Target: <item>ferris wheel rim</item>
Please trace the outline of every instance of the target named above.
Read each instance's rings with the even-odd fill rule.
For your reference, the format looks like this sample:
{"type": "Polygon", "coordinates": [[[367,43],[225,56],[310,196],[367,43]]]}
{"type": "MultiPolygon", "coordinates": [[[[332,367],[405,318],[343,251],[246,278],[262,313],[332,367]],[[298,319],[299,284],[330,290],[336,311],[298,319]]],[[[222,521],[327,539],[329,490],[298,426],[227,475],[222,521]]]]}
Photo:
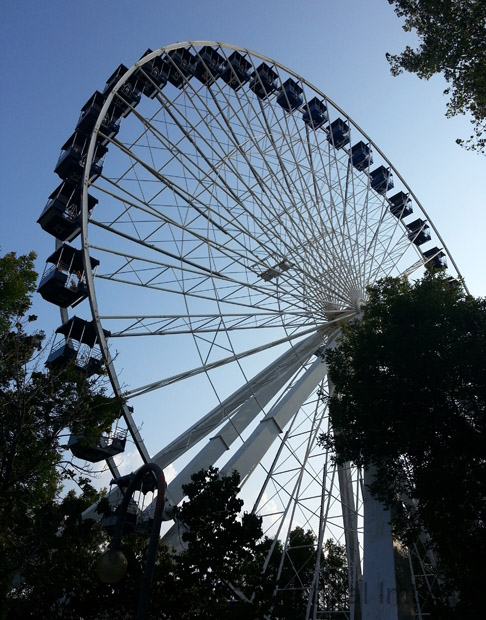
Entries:
{"type": "MultiPolygon", "coordinates": [[[[319,95],[329,105],[342,115],[374,149],[400,181],[430,225],[431,225],[439,240],[443,249],[459,274],[455,262],[433,223],[411,189],[390,161],[379,148],[351,117],[318,88],[293,70],[264,55],[240,46],[212,41],[186,41],[162,47],[145,56],[131,66],[115,85],[107,97],[97,119],[88,149],[87,160],[83,181],[82,204],[82,246],[86,263],[89,259],[88,219],[88,188],[90,187],[89,176],[90,165],[94,155],[96,140],[102,121],[108,109],[119,90],[135,72],[139,68],[162,54],[175,50],[185,48],[200,48],[206,45],[222,49],[226,49],[248,55],[278,68],[286,74],[294,77],[303,85],[311,89],[312,93],[319,95]]],[[[112,384],[116,393],[121,396],[123,391],[119,384],[117,376],[105,336],[100,315],[94,278],[90,270],[87,270],[86,276],[89,292],[89,300],[92,314],[98,334],[100,344],[112,384]]],[[[362,304],[361,297],[357,302],[357,307],[362,304]]],[[[416,255],[420,256],[419,248],[416,255]]]]}
{"type": "MultiPolygon", "coordinates": [[[[360,137],[364,138],[380,156],[413,199],[415,205],[431,226],[458,275],[460,278],[460,273],[453,258],[437,230],[413,192],[389,160],[371,139],[344,111],[319,89],[297,73],[268,57],[239,46],[211,41],[189,41],[162,47],[146,55],[138,61],[120,78],[106,98],[97,119],[89,143],[84,175],[82,181],[82,215],[81,229],[82,249],[86,266],[90,264],[90,252],[95,246],[90,244],[89,233],[89,225],[88,190],[92,184],[89,178],[89,173],[94,156],[96,141],[105,114],[122,87],[138,69],[157,57],[174,50],[185,48],[194,49],[209,46],[227,50],[236,51],[251,57],[268,63],[277,68],[286,76],[292,76],[302,85],[307,87],[312,93],[320,96],[326,104],[342,115],[347,122],[351,124],[360,137]]],[[[294,348],[294,341],[301,346],[304,336],[321,336],[319,330],[323,328],[323,323],[313,319],[319,314],[326,317],[326,325],[330,330],[322,335],[323,339],[328,345],[336,333],[330,329],[338,326],[342,322],[360,313],[364,302],[359,290],[356,299],[349,307],[319,308],[311,312],[305,303],[290,310],[291,305],[279,307],[281,297],[275,296],[275,304],[267,313],[273,317],[279,315],[275,308],[282,312],[281,325],[276,326],[286,334],[285,343],[294,348]],[[306,311],[312,320],[307,325],[307,332],[301,327],[305,325],[303,316],[307,319],[306,311]],[[291,315],[295,315],[295,323],[285,322],[289,319],[283,318],[291,315]]],[[[109,349],[103,326],[106,319],[115,319],[119,317],[100,314],[98,303],[97,286],[92,271],[86,267],[86,279],[89,291],[89,300],[93,322],[97,331],[98,339],[113,388],[116,395],[123,397],[127,394],[120,384],[114,361],[109,349]]],[[[136,435],[138,430],[127,406],[125,406],[125,418],[134,437],[137,448],[143,460],[148,461],[156,457],[151,457],[147,450],[140,434],[140,443],[137,443],[136,435]]],[[[217,297],[215,299],[220,315],[224,314],[223,331],[231,332],[231,324],[229,320],[231,313],[224,309],[226,302],[217,297]]],[[[299,381],[305,379],[311,366],[318,366],[316,360],[312,365],[310,362],[311,354],[305,360],[305,370],[300,377],[296,372],[289,384],[293,390],[299,381]]],[[[245,355],[251,356],[255,352],[251,349],[243,351],[234,347],[230,337],[231,350],[234,358],[229,355],[228,359],[235,359],[239,364],[245,355]]],[[[214,166],[224,168],[233,159],[234,154],[230,152],[214,166]]],[[[264,304],[258,305],[254,306],[259,310],[257,319],[262,321],[261,326],[268,328],[264,321],[264,304]]],[[[240,369],[249,390],[253,390],[253,397],[257,393],[253,385],[253,379],[247,379],[242,369],[240,369]]],[[[147,319],[156,320],[162,317],[171,319],[170,314],[159,315],[155,313],[151,315],[144,315],[147,319]]],[[[210,365],[204,370],[204,363],[197,368],[192,368],[189,372],[193,376],[196,371],[208,371],[210,365]]],[[[197,317],[187,305],[187,316],[194,321],[197,317]]],[[[296,493],[300,494],[302,482],[296,479],[295,484],[296,493]]],[[[306,449],[309,453],[313,442],[317,441],[315,432],[306,449]]],[[[67,319],[68,315],[67,310],[61,308],[61,314],[64,323],[67,319]]],[[[421,254],[417,246],[412,246],[412,240],[407,245],[415,249],[419,258],[421,254]]],[[[210,271],[209,277],[214,280],[220,275],[210,271]]],[[[248,316],[255,316],[255,311],[251,312],[248,307],[248,316]]],[[[244,312],[235,312],[235,316],[242,317],[244,312]]],[[[192,268],[187,260],[187,273],[192,268]]],[[[364,251],[366,243],[361,245],[360,250],[364,251]]],[[[319,350],[314,352],[316,356],[322,355],[319,350]]],[[[167,381],[175,380],[174,377],[166,377],[167,381]]],[[[273,341],[269,341],[271,346],[277,346],[273,341]]],[[[128,393],[128,396],[135,396],[139,394],[128,393]]],[[[256,138],[253,134],[247,141],[256,138]]],[[[201,269],[202,262],[195,266],[201,269]]],[[[194,330],[193,323],[190,323],[190,329],[194,330]]],[[[211,324],[209,330],[213,329],[215,325],[211,324]]],[[[283,517],[279,526],[283,527],[283,517]]],[[[321,531],[318,538],[322,543],[321,536],[321,531]]],[[[264,244],[259,238],[257,243],[264,244]]],[[[134,314],[131,318],[135,319],[138,316],[134,314]]],[[[203,328],[197,333],[204,333],[203,328]]],[[[278,421],[273,420],[278,428],[278,421]]],[[[303,465],[300,472],[303,476],[303,465]]],[[[329,501],[333,494],[329,493],[329,501]]],[[[317,285],[318,281],[310,283],[317,285]]],[[[308,346],[314,346],[314,341],[308,346]]],[[[149,385],[141,387],[148,389],[149,385]]],[[[264,493],[263,486],[260,494],[264,493]]],[[[202,314],[202,318],[209,316],[202,314]]],[[[248,289],[251,283],[247,282],[248,289]]],[[[317,404],[315,415],[317,417],[317,404]]],[[[267,498],[265,502],[272,501],[267,498]]],[[[355,484],[358,485],[358,477],[355,484]]],[[[357,203],[353,203],[354,208],[357,203]]],[[[299,346],[295,346],[296,351],[299,346]]],[[[282,434],[283,429],[279,429],[282,434]]],[[[344,239],[345,233],[342,233],[344,239]]],[[[320,394],[316,399],[320,398],[320,394]]]]}

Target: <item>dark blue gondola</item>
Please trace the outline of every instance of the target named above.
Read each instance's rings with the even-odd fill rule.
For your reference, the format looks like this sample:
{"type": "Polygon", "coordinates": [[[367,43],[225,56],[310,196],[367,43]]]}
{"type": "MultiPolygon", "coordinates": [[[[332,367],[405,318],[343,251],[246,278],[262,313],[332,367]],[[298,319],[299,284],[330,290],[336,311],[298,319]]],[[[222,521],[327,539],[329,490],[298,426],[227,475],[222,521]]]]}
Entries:
{"type": "Polygon", "coordinates": [[[281,91],[277,98],[277,104],[281,106],[285,110],[289,112],[299,107],[303,102],[303,90],[295,80],[289,78],[283,83],[281,91]]]}
{"type": "Polygon", "coordinates": [[[336,120],[332,122],[329,129],[329,133],[327,137],[328,141],[336,148],[341,148],[348,144],[350,140],[350,132],[349,125],[345,121],[338,117],[336,120]]]}
{"type": "MultiPolygon", "coordinates": [[[[81,196],[82,194],[80,186],[67,182],[60,184],[49,197],[48,201],[41,215],[37,221],[45,231],[61,241],[71,241],[81,233],[81,196]]],[[[88,210],[91,212],[98,202],[96,198],[88,194],[88,210]]]]}
{"type": "Polygon", "coordinates": [[[323,126],[328,121],[327,108],[324,102],[315,97],[304,106],[303,119],[304,123],[315,129],[323,126]]]}
{"type": "Polygon", "coordinates": [[[380,194],[385,195],[387,191],[393,188],[394,186],[393,176],[390,169],[383,166],[381,166],[370,172],[370,183],[372,188],[380,194]]]}
{"type": "Polygon", "coordinates": [[[263,63],[252,73],[249,87],[259,98],[263,100],[276,90],[277,86],[276,82],[278,77],[277,73],[268,65],[263,63]]]}
{"type": "Polygon", "coordinates": [[[84,433],[72,434],[68,442],[68,447],[76,457],[92,463],[96,463],[118,455],[125,450],[127,435],[126,429],[120,429],[113,432],[100,435],[90,436],[84,433]]]}
{"type": "MultiPolygon", "coordinates": [[[[159,91],[167,84],[167,77],[164,71],[164,63],[161,56],[157,56],[151,60],[147,62],[135,72],[138,87],[142,90],[143,94],[150,98],[154,98],[159,91]]],[[[142,59],[153,51],[149,49],[143,54],[142,59]]]]}
{"type": "MultiPolygon", "coordinates": [[[[51,352],[46,362],[46,366],[52,370],[65,368],[69,363],[73,362],[74,368],[88,376],[101,372],[102,368],[102,358],[98,343],[94,321],[89,322],[78,317],[74,316],[58,328],[55,333],[64,337],[61,340],[55,339],[51,352]]],[[[103,330],[106,338],[110,336],[110,331],[103,330]]]]}
{"type": "MultiPolygon", "coordinates": [[[[122,536],[134,532],[141,514],[138,504],[131,498],[124,518],[122,529],[122,536]]],[[[113,535],[116,526],[118,515],[119,506],[115,506],[117,507],[109,514],[103,516],[102,523],[102,528],[111,536],[113,535]]]]}
{"type": "MultiPolygon", "coordinates": [[[[117,120],[128,115],[132,109],[137,106],[141,99],[141,90],[142,86],[137,86],[137,76],[135,71],[122,85],[118,90],[110,106],[109,111],[110,117],[117,120]]],[[[121,64],[119,66],[108,79],[102,94],[107,96],[113,89],[118,82],[125,74],[128,70],[125,65],[121,64]]]]}
{"type": "Polygon", "coordinates": [[[431,239],[430,229],[426,222],[419,218],[406,225],[409,232],[408,236],[409,240],[413,242],[417,246],[421,245],[431,239]]]}
{"type": "MultiPolygon", "coordinates": [[[[66,142],[62,147],[61,154],[55,169],[55,173],[64,181],[68,181],[74,184],[79,184],[83,178],[87,153],[91,136],[77,130],[66,142]]],[[[98,141],[96,142],[90,173],[89,180],[94,181],[99,177],[102,171],[102,166],[99,162],[109,149],[98,141]]]]}
{"type": "MultiPolygon", "coordinates": [[[[82,108],[75,130],[85,134],[90,134],[94,128],[100,112],[106,100],[106,96],[96,90],[82,108]]],[[[104,146],[108,144],[109,140],[116,136],[121,126],[117,120],[111,120],[107,114],[100,127],[99,142],[104,146]]]]}
{"type": "MultiPolygon", "coordinates": [[[[83,252],[63,243],[55,252],[48,257],[46,267],[39,285],[38,291],[45,300],[62,308],[74,307],[88,297],[88,290],[85,278],[85,273],[83,257],[83,252]]],[[[93,271],[99,264],[99,260],[90,257],[90,267],[93,271]]]]}
{"type": "Polygon", "coordinates": [[[109,77],[106,82],[103,92],[105,96],[111,92],[119,80],[127,73],[128,69],[124,64],[120,64],[115,70],[109,77]]]}
{"type": "Polygon", "coordinates": [[[222,67],[224,63],[224,59],[212,46],[205,46],[196,54],[193,72],[194,76],[202,83],[208,86],[214,83],[220,76],[222,71],[222,67]]]}
{"type": "MultiPolygon", "coordinates": [[[[138,491],[143,494],[152,493],[157,489],[157,480],[152,471],[147,471],[138,481],[134,488],[134,491],[138,491]]],[[[133,472],[120,477],[112,479],[110,484],[116,484],[121,489],[127,489],[130,485],[135,477],[136,474],[133,472]]]]}
{"type": "Polygon", "coordinates": [[[445,253],[437,247],[431,249],[423,252],[423,256],[426,261],[426,266],[428,269],[439,270],[447,268],[447,262],[445,253]]]}
{"type": "Polygon", "coordinates": [[[372,152],[370,146],[362,141],[361,141],[352,146],[351,152],[351,160],[352,164],[357,170],[362,171],[366,170],[373,162],[372,152]]]}
{"type": "Polygon", "coordinates": [[[164,71],[169,82],[178,88],[182,88],[186,80],[190,80],[192,78],[195,61],[194,55],[185,48],[182,48],[169,51],[164,61],[164,71]]]}
{"type": "Polygon", "coordinates": [[[241,54],[235,50],[228,58],[222,69],[221,79],[235,91],[239,90],[243,84],[249,81],[250,77],[249,72],[252,64],[241,54]]]}
{"type": "Polygon", "coordinates": [[[388,199],[390,204],[390,211],[393,215],[399,219],[401,219],[409,215],[414,211],[411,205],[411,200],[408,194],[403,192],[399,192],[388,199]]]}

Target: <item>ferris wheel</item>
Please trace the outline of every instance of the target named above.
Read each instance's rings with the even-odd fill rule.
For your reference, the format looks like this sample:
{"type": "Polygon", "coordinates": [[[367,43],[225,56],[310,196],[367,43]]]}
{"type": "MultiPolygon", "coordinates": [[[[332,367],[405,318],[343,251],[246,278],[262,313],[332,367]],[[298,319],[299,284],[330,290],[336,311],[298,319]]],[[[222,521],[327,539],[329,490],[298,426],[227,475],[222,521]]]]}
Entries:
{"type": "MultiPolygon", "coordinates": [[[[174,505],[183,499],[182,487],[194,472],[215,465],[224,473],[239,470],[248,508],[262,516],[265,532],[279,540],[284,551],[277,574],[285,574],[285,552],[291,548],[290,533],[298,527],[311,532],[317,549],[331,539],[346,547],[350,589],[356,593],[363,580],[363,547],[366,537],[362,473],[351,465],[337,466],[317,440],[328,428],[326,348],[335,346],[342,324],[358,317],[366,300],[366,286],[385,276],[412,275],[428,267],[445,268],[447,260],[454,278],[460,274],[441,237],[409,187],[382,152],[351,118],[322,92],[293,71],[264,56],[236,46],[204,41],[180,43],[145,53],[130,69],[122,65],[108,78],[103,92],[96,91],[83,107],[72,136],[64,144],[56,170],[61,180],[38,221],[57,241],[39,288],[45,298],[61,307],[62,323],[50,359],[51,365],[69,359],[89,375],[106,366],[114,392],[128,400],[123,412],[124,426],[89,449],[72,439],[73,453],[88,460],[107,459],[114,473],[130,445],[145,462],[154,461],[173,472],[167,496],[174,505]]],[[[321,554],[317,552],[310,567],[279,585],[282,590],[300,587],[308,593],[307,618],[321,618],[325,605],[319,581],[321,554]]],[[[360,601],[350,598],[349,618],[359,617],[360,601]]],[[[410,562],[416,575],[426,569],[411,554],[410,562]]],[[[164,537],[170,542],[176,533],[173,527],[164,537]]]]}

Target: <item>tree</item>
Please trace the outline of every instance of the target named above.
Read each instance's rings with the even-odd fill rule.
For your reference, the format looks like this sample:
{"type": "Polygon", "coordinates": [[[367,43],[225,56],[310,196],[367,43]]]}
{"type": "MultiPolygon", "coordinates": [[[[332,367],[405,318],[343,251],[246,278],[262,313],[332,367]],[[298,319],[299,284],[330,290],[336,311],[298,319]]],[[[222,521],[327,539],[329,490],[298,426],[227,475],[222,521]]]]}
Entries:
{"type": "Polygon", "coordinates": [[[14,252],[7,254],[0,259],[0,338],[4,338],[10,329],[12,324],[17,317],[24,316],[31,304],[31,296],[35,289],[37,277],[34,267],[35,253],[31,252],[29,255],[17,257],[14,252]]]}
{"type": "Polygon", "coordinates": [[[277,591],[272,612],[272,617],[281,620],[296,620],[305,616],[316,563],[316,538],[312,531],[306,531],[299,526],[290,531],[286,549],[278,540],[270,561],[269,570],[273,580],[277,582],[277,591]]]}
{"type": "Polygon", "coordinates": [[[485,32],[486,3],[482,0],[387,0],[394,6],[397,16],[405,18],[404,31],[415,30],[421,42],[417,50],[407,46],[403,52],[397,55],[387,54],[392,74],[396,76],[405,71],[417,74],[419,78],[428,79],[438,72],[442,74],[449,85],[444,94],[450,95],[446,116],[450,117],[460,114],[471,113],[474,134],[467,140],[458,139],[457,143],[484,153],[486,146],[486,40],[485,32]]]}
{"type": "MultiPolygon", "coordinates": [[[[348,585],[348,577],[346,553],[345,547],[329,539],[324,543],[323,556],[321,560],[320,582],[321,604],[322,608],[328,612],[328,617],[332,618],[336,616],[336,612],[342,612],[349,609],[350,601],[350,595],[348,585]]],[[[326,619],[326,614],[321,617],[326,619]]]]}
{"type": "MultiPolygon", "coordinates": [[[[267,572],[272,581],[277,582],[277,591],[274,598],[271,617],[277,620],[299,620],[306,616],[310,597],[312,605],[316,605],[318,617],[327,618],[335,617],[336,612],[343,613],[349,609],[347,562],[345,548],[331,540],[326,541],[319,553],[319,571],[317,587],[317,593],[311,591],[315,571],[318,548],[315,533],[297,526],[290,532],[286,549],[279,540],[272,554],[267,572]]],[[[262,549],[268,551],[272,542],[268,537],[262,543],[262,549]]]]}
{"type": "Polygon", "coordinates": [[[113,422],[120,409],[120,402],[106,396],[101,386],[69,367],[56,372],[48,372],[39,368],[42,358],[44,335],[41,331],[27,332],[27,326],[33,323],[37,317],[28,314],[37,276],[33,268],[34,254],[18,257],[12,252],[0,258],[0,531],[0,593],[6,598],[14,583],[40,563],[42,555],[50,552],[50,535],[57,535],[60,526],[57,502],[64,479],[76,477],[74,468],[64,461],[64,436],[70,432],[82,429],[99,433],[113,422]]]}
{"type": "Polygon", "coordinates": [[[329,352],[330,376],[335,385],[335,392],[330,401],[330,412],[335,432],[334,438],[322,437],[323,441],[333,446],[340,461],[351,460],[364,467],[375,465],[377,474],[372,492],[394,510],[395,533],[407,543],[415,541],[418,529],[425,529],[430,536],[449,592],[459,593],[460,601],[456,608],[457,618],[479,615],[482,593],[481,582],[486,550],[486,524],[484,518],[484,498],[486,494],[486,463],[484,450],[486,431],[486,301],[466,295],[462,286],[443,275],[430,273],[414,284],[405,279],[386,279],[369,288],[363,319],[345,326],[338,348],[329,352]]]}
{"type": "Polygon", "coordinates": [[[195,608],[200,619],[224,618],[263,618],[264,611],[269,608],[268,591],[262,571],[262,558],[259,552],[259,542],[262,536],[261,518],[249,513],[240,514],[243,503],[238,497],[240,476],[235,470],[228,476],[219,477],[217,469],[211,468],[192,475],[192,482],[183,487],[187,499],[177,511],[176,521],[185,527],[181,535],[184,549],[174,556],[175,575],[179,583],[178,590],[177,618],[193,617],[195,608]]]}
{"type": "Polygon", "coordinates": [[[261,519],[253,514],[245,513],[238,518],[243,502],[238,497],[239,474],[235,471],[229,476],[219,477],[215,468],[192,475],[192,482],[184,487],[188,500],[179,511],[177,519],[187,527],[181,537],[187,548],[174,558],[183,587],[177,589],[184,594],[184,600],[177,605],[177,617],[184,618],[182,611],[184,605],[188,605],[187,618],[198,604],[198,618],[252,619],[270,617],[276,620],[299,620],[305,616],[318,552],[320,556],[319,590],[321,595],[317,602],[320,610],[343,612],[348,609],[348,581],[346,557],[344,547],[327,540],[323,550],[318,551],[316,535],[297,526],[291,531],[285,552],[281,542],[277,541],[266,571],[262,572],[265,559],[273,541],[267,537],[262,538],[261,519]],[[193,602],[188,594],[191,590],[195,597],[193,602]]]}
{"type": "MultiPolygon", "coordinates": [[[[99,619],[124,620],[134,616],[144,569],[148,537],[132,534],[123,539],[123,550],[129,561],[127,574],[121,582],[111,585],[99,582],[95,570],[97,560],[110,541],[100,522],[83,519],[83,511],[101,498],[83,471],[66,461],[64,436],[84,431],[88,437],[106,430],[118,414],[121,403],[116,399],[107,397],[102,386],[73,367],[47,372],[41,368],[44,333],[26,331],[36,318],[28,315],[37,277],[33,268],[34,254],[18,257],[12,253],[0,258],[0,590],[1,594],[0,617],[11,620],[43,617],[67,620],[99,619]],[[67,478],[77,481],[81,492],[63,492],[63,484],[67,478]]],[[[274,586],[261,569],[268,542],[262,539],[261,520],[253,514],[241,513],[243,501],[238,499],[239,477],[237,473],[220,477],[216,469],[194,474],[191,483],[183,487],[188,499],[176,510],[183,548],[179,553],[160,544],[153,580],[151,618],[247,619],[264,618],[273,607],[274,586]]],[[[301,553],[298,549],[290,549],[290,554],[301,553]]]]}
{"type": "MultiPolygon", "coordinates": [[[[239,480],[238,473],[220,477],[214,468],[194,475],[190,484],[185,487],[187,499],[178,510],[177,518],[184,549],[177,552],[159,544],[151,593],[150,618],[159,620],[175,618],[183,620],[196,617],[201,619],[256,620],[271,617],[277,620],[298,620],[305,615],[308,591],[297,588],[285,589],[275,597],[274,568],[280,564],[282,546],[279,542],[267,574],[262,572],[263,561],[272,541],[262,537],[261,520],[254,515],[240,512],[242,503],[237,497],[239,480]]],[[[52,505],[47,518],[57,526],[47,531],[49,553],[39,555],[39,564],[30,566],[9,602],[8,619],[20,619],[44,617],[80,620],[92,618],[118,620],[134,617],[144,568],[147,540],[143,535],[130,534],[122,539],[124,552],[128,559],[128,572],[121,582],[111,585],[100,583],[95,574],[96,561],[109,541],[99,523],[82,519],[82,510],[99,497],[86,481],[81,496],[70,493],[60,502],[52,505]]],[[[347,604],[347,575],[344,549],[327,541],[321,557],[321,599],[318,604],[328,610],[344,610],[347,604]]],[[[299,572],[313,573],[316,554],[314,535],[297,527],[291,534],[281,579],[286,585],[299,572]]]]}
{"type": "MultiPolygon", "coordinates": [[[[99,524],[91,520],[83,520],[82,511],[100,499],[100,494],[85,480],[79,480],[82,491],[78,496],[72,489],[63,497],[50,502],[44,502],[42,515],[35,514],[34,533],[29,539],[35,551],[20,567],[17,577],[10,586],[2,607],[2,618],[25,620],[29,618],[62,618],[68,620],[79,620],[83,618],[95,618],[100,610],[100,596],[92,596],[101,585],[96,582],[94,568],[102,547],[107,545],[107,538],[99,524]],[[81,598],[84,604],[79,605],[81,598]],[[80,611],[88,614],[83,616],[80,611]]],[[[107,599],[110,593],[106,587],[102,593],[107,599]]]]}
{"type": "MultiPolygon", "coordinates": [[[[184,488],[188,498],[176,512],[184,548],[176,552],[163,545],[159,545],[151,592],[150,617],[158,620],[177,618],[183,620],[196,617],[201,619],[226,618],[233,620],[262,618],[271,607],[273,590],[267,588],[258,547],[262,535],[260,518],[246,513],[240,514],[242,503],[237,497],[239,478],[237,473],[220,478],[216,469],[193,474],[192,481],[184,488]]],[[[50,530],[49,553],[39,556],[39,563],[24,574],[21,586],[16,589],[14,600],[10,602],[10,618],[60,617],[64,620],[117,619],[134,618],[145,564],[147,537],[134,534],[123,537],[123,551],[128,559],[128,572],[120,583],[111,585],[100,583],[95,574],[96,561],[109,541],[100,524],[81,519],[82,511],[94,497],[93,489],[87,485],[81,498],[70,494],[51,511],[51,515],[57,511],[61,518],[56,520],[59,535],[50,530]]]]}

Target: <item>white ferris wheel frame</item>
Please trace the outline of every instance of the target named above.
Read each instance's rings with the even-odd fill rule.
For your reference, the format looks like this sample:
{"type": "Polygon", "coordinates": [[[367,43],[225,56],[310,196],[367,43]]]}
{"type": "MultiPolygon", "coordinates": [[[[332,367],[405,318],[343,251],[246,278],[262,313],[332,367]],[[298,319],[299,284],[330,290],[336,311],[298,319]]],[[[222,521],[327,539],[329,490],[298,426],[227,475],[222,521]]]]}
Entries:
{"type": "MultiPolygon", "coordinates": [[[[192,448],[210,433],[217,432],[180,472],[170,486],[168,496],[175,505],[183,499],[182,486],[190,480],[191,473],[215,464],[239,436],[240,430],[253,423],[262,409],[302,367],[306,369],[260,421],[250,436],[233,455],[222,469],[222,474],[236,468],[244,480],[250,475],[274,441],[282,436],[281,447],[285,444],[286,430],[293,414],[319,386],[326,376],[326,365],[320,357],[311,363],[312,354],[322,346],[334,346],[341,322],[359,315],[363,301],[363,292],[359,290],[353,306],[338,310],[320,330],[312,327],[288,338],[289,343],[295,340],[290,349],[198,421],[183,434],[151,458],[146,448],[129,406],[124,406],[124,418],[143,461],[153,461],[166,468],[179,455],[192,448]]],[[[95,153],[97,137],[104,119],[118,92],[140,67],[158,57],[176,49],[210,46],[239,53],[247,57],[267,63],[284,75],[293,79],[320,98],[352,127],[352,131],[368,143],[413,200],[415,206],[427,221],[459,277],[460,273],[455,262],[436,228],[418,199],[397,170],[366,133],[337,105],[320,90],[290,69],[265,56],[238,46],[210,41],[186,41],[161,48],[147,55],[132,66],[117,83],[106,99],[96,122],[89,145],[83,182],[82,203],[82,243],[85,265],[90,265],[90,250],[94,247],[89,244],[90,216],[88,205],[89,173],[95,153]]],[[[352,479],[350,465],[336,469],[344,512],[343,516],[351,587],[356,591],[363,578],[360,566],[360,547],[362,543],[358,535],[357,510],[357,479],[352,479]]],[[[124,395],[103,329],[103,319],[99,309],[95,277],[90,269],[86,269],[86,279],[89,291],[89,301],[98,339],[111,383],[116,394],[124,395]]],[[[160,387],[173,377],[142,386],[132,391],[132,396],[160,387]]],[[[314,617],[318,583],[314,581],[306,617],[314,617]]],[[[385,556],[383,537],[375,536],[374,543],[378,560],[383,564],[385,556]]],[[[412,246],[416,249],[417,259],[410,267],[409,274],[422,266],[424,261],[417,246],[412,246]]],[[[323,543],[324,529],[320,526],[318,536],[319,546],[323,543]]],[[[325,501],[322,497],[320,521],[324,519],[325,501]]],[[[386,516],[384,512],[381,519],[381,527],[386,529],[386,516]]],[[[112,461],[110,466],[115,476],[118,470],[112,461]]],[[[249,357],[259,349],[255,348],[246,353],[249,357]]],[[[161,317],[154,314],[146,316],[155,320],[161,317]]],[[[67,320],[67,311],[62,311],[63,320],[67,320]]],[[[352,604],[351,618],[356,612],[352,604]]],[[[315,580],[319,569],[317,560],[315,580]]]]}

